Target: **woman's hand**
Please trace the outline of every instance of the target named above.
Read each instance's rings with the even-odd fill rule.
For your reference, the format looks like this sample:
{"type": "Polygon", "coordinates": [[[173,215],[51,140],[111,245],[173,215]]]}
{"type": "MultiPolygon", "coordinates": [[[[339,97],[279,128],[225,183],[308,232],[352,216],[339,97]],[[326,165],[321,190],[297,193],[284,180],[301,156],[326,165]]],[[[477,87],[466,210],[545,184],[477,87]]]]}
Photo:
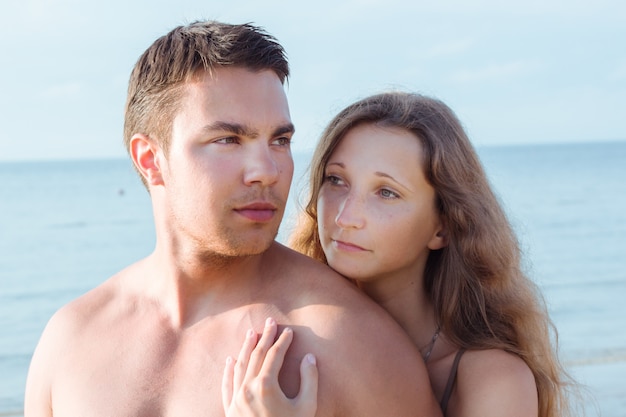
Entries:
{"type": "Polygon", "coordinates": [[[231,357],[227,358],[222,384],[222,397],[224,409],[227,417],[314,417],[317,407],[317,391],[318,375],[315,357],[311,354],[307,354],[302,360],[300,368],[301,381],[298,395],[294,399],[287,398],[278,384],[278,375],[283,363],[286,352],[293,339],[293,330],[286,327],[275,342],[277,331],[277,324],[273,319],[268,318],[261,337],[257,344],[257,334],[252,329],[248,331],[242,348],[236,361],[231,357]]]}

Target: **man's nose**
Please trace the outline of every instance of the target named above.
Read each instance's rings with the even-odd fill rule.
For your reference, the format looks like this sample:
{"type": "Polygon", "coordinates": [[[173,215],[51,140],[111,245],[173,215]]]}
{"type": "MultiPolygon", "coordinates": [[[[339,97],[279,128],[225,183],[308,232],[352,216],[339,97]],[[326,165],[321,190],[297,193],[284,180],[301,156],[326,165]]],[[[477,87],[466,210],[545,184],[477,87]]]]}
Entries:
{"type": "Polygon", "coordinates": [[[277,182],[280,174],[279,163],[272,151],[268,146],[260,146],[256,144],[252,146],[246,158],[244,170],[244,184],[249,185],[257,184],[264,185],[271,185],[277,182]]]}

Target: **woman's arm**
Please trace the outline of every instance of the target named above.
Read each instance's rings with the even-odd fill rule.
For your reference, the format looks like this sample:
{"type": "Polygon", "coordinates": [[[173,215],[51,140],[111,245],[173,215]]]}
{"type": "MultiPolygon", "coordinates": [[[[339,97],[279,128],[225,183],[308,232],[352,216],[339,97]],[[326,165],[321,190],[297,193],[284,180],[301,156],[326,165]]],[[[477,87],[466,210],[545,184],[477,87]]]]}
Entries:
{"type": "Polygon", "coordinates": [[[311,354],[307,354],[302,360],[300,368],[301,380],[299,394],[294,398],[287,398],[278,384],[278,375],[283,363],[287,351],[294,337],[293,332],[290,328],[285,328],[276,340],[277,324],[271,317],[267,321],[260,339],[257,344],[257,334],[252,330],[248,331],[243,345],[236,361],[231,357],[227,358],[222,384],[222,397],[224,410],[227,417],[313,417],[317,409],[317,391],[318,375],[315,357],[311,354]]]}

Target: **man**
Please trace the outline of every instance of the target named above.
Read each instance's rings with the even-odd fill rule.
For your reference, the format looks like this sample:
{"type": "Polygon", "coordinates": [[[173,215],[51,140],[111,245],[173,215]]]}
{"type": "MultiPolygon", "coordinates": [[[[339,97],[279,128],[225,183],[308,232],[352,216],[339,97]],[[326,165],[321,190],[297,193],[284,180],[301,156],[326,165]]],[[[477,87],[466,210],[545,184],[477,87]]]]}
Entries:
{"type": "Polygon", "coordinates": [[[152,254],[123,270],[93,290],[59,310],[49,322],[33,357],[26,389],[25,416],[222,416],[221,378],[227,356],[236,356],[247,328],[260,333],[268,316],[295,332],[279,382],[288,396],[298,394],[300,364],[308,351],[317,359],[319,379],[317,416],[394,416],[427,415],[437,409],[420,356],[400,329],[384,312],[326,267],[288,249],[274,241],[285,208],[293,172],[290,142],[294,131],[283,86],[289,72],[283,49],[274,38],[252,25],[230,25],[214,22],[198,22],[175,29],[155,42],[140,58],[131,74],[125,120],[125,140],[130,156],[152,198],[157,243],[152,254]]]}

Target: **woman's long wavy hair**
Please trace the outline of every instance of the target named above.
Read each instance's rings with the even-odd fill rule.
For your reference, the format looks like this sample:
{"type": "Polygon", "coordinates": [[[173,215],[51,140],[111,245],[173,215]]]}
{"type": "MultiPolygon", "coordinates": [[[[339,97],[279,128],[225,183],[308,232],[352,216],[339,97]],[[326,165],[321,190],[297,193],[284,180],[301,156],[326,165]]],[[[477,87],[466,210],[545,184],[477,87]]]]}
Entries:
{"type": "Polygon", "coordinates": [[[540,417],[555,417],[569,414],[567,388],[574,385],[560,363],[556,351],[557,336],[540,292],[522,270],[520,250],[517,239],[505,214],[489,183],[480,161],[461,124],[451,109],[439,100],[412,93],[392,92],[371,96],[348,106],[335,117],[324,131],[312,158],[308,202],[290,240],[290,247],[326,263],[318,232],[317,201],[324,178],[325,166],[335,148],[350,129],[362,124],[401,128],[413,133],[423,146],[423,165],[426,177],[436,192],[436,203],[448,242],[447,247],[430,253],[424,273],[424,289],[431,297],[439,324],[451,342],[466,349],[502,349],[522,357],[533,372],[537,387],[540,417]]]}

